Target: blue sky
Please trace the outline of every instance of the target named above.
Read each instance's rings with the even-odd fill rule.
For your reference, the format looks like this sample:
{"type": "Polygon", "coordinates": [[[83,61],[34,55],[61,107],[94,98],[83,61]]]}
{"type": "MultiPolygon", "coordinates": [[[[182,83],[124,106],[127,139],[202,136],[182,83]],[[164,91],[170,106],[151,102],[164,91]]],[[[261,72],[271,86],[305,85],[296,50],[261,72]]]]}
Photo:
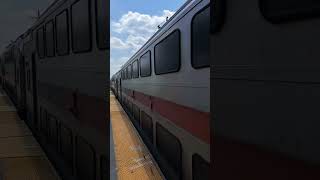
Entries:
{"type": "Polygon", "coordinates": [[[186,0],[111,0],[111,13],[110,11],[111,17],[111,45],[110,74],[111,76],[119,70],[121,66],[157,31],[157,26],[165,21],[166,17],[172,16],[175,11],[180,7],[181,7],[186,0]]]}

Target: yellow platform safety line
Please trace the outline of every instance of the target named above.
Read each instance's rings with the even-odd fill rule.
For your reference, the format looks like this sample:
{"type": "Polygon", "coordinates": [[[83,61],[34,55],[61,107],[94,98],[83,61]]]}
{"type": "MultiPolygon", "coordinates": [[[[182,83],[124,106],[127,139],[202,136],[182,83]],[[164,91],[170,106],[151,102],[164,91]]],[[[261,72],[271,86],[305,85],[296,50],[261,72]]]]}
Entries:
{"type": "Polygon", "coordinates": [[[0,88],[0,180],[60,180],[60,178],[42,150],[40,146],[33,136],[27,125],[26,125],[24,121],[20,119],[13,104],[3,91],[0,88]]]}
{"type": "Polygon", "coordinates": [[[146,146],[143,142],[137,131],[133,125],[129,118],[111,91],[110,93],[110,107],[111,121],[112,133],[114,145],[114,149],[116,168],[116,173],[117,179],[122,180],[160,180],[165,179],[162,174],[160,169],[146,146]]]}

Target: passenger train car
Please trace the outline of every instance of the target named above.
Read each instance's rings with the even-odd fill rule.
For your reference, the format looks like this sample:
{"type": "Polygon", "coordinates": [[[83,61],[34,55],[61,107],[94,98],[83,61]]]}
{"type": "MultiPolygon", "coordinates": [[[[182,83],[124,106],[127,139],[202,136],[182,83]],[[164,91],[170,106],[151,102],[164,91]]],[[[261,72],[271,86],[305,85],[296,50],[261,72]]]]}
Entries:
{"type": "Polygon", "coordinates": [[[210,15],[209,0],[189,0],[171,17],[145,45],[133,55],[111,79],[112,90],[129,115],[133,123],[158,162],[167,179],[179,179],[192,180],[208,179],[210,156],[210,84],[209,50],[210,15]]]}
{"type": "Polygon", "coordinates": [[[34,25],[7,47],[2,57],[1,66],[4,88],[16,106],[22,119],[24,119],[63,179],[92,180],[104,180],[109,179],[109,125],[108,97],[104,91],[108,89],[109,71],[109,0],[56,0],[40,15],[34,25]]]}
{"type": "Polygon", "coordinates": [[[320,18],[319,14],[320,2],[311,0],[300,1],[296,0],[247,0],[235,1],[215,0],[213,6],[211,44],[211,55],[212,71],[211,75],[212,95],[213,132],[212,143],[213,179],[279,180],[288,179],[320,179],[320,148],[319,137],[320,115],[318,110],[320,99],[320,45],[320,18]]]}

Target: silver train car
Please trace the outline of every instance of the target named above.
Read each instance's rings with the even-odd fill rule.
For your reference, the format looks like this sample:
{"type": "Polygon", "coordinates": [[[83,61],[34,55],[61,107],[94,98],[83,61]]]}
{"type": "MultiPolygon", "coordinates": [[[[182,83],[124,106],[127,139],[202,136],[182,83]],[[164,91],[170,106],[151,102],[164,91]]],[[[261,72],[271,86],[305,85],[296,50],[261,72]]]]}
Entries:
{"type": "Polygon", "coordinates": [[[105,92],[108,88],[109,74],[109,0],[57,0],[52,3],[39,17],[32,27],[8,46],[1,59],[1,77],[4,88],[16,106],[21,118],[24,119],[43,148],[49,158],[63,179],[92,180],[104,180],[109,179],[109,125],[108,97],[105,92]]]}
{"type": "Polygon", "coordinates": [[[179,179],[192,180],[209,179],[210,149],[210,75],[209,52],[210,22],[210,0],[189,0],[171,17],[145,45],[133,55],[111,79],[111,87],[114,93],[125,109],[147,145],[155,157],[167,179],[179,179]]]}
{"type": "Polygon", "coordinates": [[[302,1],[294,0],[248,0],[234,1],[216,0],[212,8],[211,61],[213,70],[211,76],[212,94],[212,112],[214,116],[212,127],[214,133],[212,139],[214,152],[212,158],[214,162],[213,179],[279,180],[288,179],[320,179],[320,145],[318,139],[320,135],[319,129],[320,121],[319,107],[320,97],[320,65],[319,60],[320,56],[319,45],[320,38],[319,34],[320,26],[320,2],[309,0],[302,1]]]}

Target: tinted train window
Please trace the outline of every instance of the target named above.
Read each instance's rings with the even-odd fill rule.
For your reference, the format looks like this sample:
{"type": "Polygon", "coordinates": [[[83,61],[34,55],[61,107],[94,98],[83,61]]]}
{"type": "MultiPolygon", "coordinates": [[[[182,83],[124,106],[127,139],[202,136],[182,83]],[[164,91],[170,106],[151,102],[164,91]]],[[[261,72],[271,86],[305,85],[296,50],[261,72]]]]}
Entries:
{"type": "Polygon", "coordinates": [[[44,39],[44,27],[43,27],[37,30],[37,48],[38,54],[40,58],[44,58],[45,54],[44,39]]]}
{"type": "Polygon", "coordinates": [[[68,18],[68,11],[66,10],[57,16],[56,17],[56,34],[57,50],[57,54],[60,55],[67,55],[69,52],[69,37],[68,18]]]}
{"type": "Polygon", "coordinates": [[[46,134],[47,124],[47,111],[43,109],[42,113],[44,113],[42,115],[40,124],[41,128],[40,128],[43,134],[46,134]]]}
{"type": "Polygon", "coordinates": [[[85,52],[90,50],[91,48],[91,28],[90,23],[91,25],[90,18],[90,5],[89,0],[79,0],[74,4],[73,4],[71,8],[71,12],[72,18],[71,17],[72,23],[72,43],[73,51],[76,52],[85,52]]]}
{"type": "Polygon", "coordinates": [[[73,139],[72,132],[71,130],[60,123],[60,151],[64,160],[66,161],[69,167],[72,167],[73,165],[73,139]]]}
{"type": "Polygon", "coordinates": [[[312,0],[280,0],[282,1],[276,0],[260,0],[260,6],[262,13],[266,19],[267,19],[274,23],[279,23],[292,20],[302,19],[315,17],[319,17],[320,15],[320,1],[312,0]]]}
{"type": "Polygon", "coordinates": [[[49,127],[50,127],[49,134],[49,139],[52,144],[55,145],[56,148],[58,144],[58,122],[55,117],[54,117],[50,115],[48,123],[50,124],[49,127]]]}
{"type": "Polygon", "coordinates": [[[96,31],[97,37],[96,35],[97,40],[97,44],[100,49],[105,49],[109,47],[109,40],[108,42],[110,32],[109,27],[109,13],[105,10],[109,9],[109,5],[108,0],[96,0],[96,19],[97,33],[96,31]]]}
{"type": "Polygon", "coordinates": [[[143,111],[141,111],[141,127],[145,133],[146,133],[148,137],[151,142],[153,141],[153,125],[152,118],[147,114],[143,111]]]}
{"type": "Polygon", "coordinates": [[[135,121],[135,125],[138,126],[140,126],[140,110],[138,106],[137,105],[133,105],[133,116],[135,121]]]}
{"type": "Polygon", "coordinates": [[[177,174],[181,174],[181,162],[182,162],[181,158],[182,148],[179,139],[178,139],[165,128],[159,124],[157,122],[156,127],[156,143],[158,150],[159,148],[160,153],[174,170],[177,174]]]}
{"type": "Polygon", "coordinates": [[[129,79],[129,73],[128,75],[129,71],[129,66],[127,66],[126,69],[126,74],[125,72],[126,78],[127,79],[129,79]]]}
{"type": "Polygon", "coordinates": [[[209,28],[210,22],[210,9],[211,8],[207,7],[199,13],[195,15],[192,21],[192,66],[195,68],[209,67],[209,58],[210,38],[209,39],[210,32],[210,26],[209,28]]]}
{"type": "Polygon", "coordinates": [[[110,168],[109,163],[110,162],[106,157],[102,156],[100,159],[100,168],[101,180],[108,180],[110,179],[109,172],[110,168]]]}
{"type": "Polygon", "coordinates": [[[131,79],[132,77],[132,65],[131,64],[127,67],[128,71],[128,79],[131,79]]]}
{"type": "Polygon", "coordinates": [[[86,141],[83,138],[77,137],[76,142],[76,163],[77,175],[77,179],[82,180],[93,180],[95,179],[96,171],[95,152],[93,147],[86,141]]]}
{"type": "Polygon", "coordinates": [[[46,40],[46,47],[45,45],[46,51],[46,56],[49,57],[53,57],[55,52],[55,48],[54,35],[54,26],[53,21],[51,21],[47,23],[45,27],[46,27],[45,33],[46,35],[45,42],[46,40]]]}
{"type": "Polygon", "coordinates": [[[149,51],[146,53],[142,56],[141,55],[140,62],[140,76],[142,77],[146,77],[151,75],[151,52],[149,51]]]}
{"type": "Polygon", "coordinates": [[[197,155],[193,155],[192,160],[192,172],[193,180],[198,180],[209,179],[209,173],[210,171],[209,167],[209,163],[205,161],[202,157],[196,154],[197,155]]]}
{"type": "Polygon", "coordinates": [[[133,62],[132,65],[132,78],[138,78],[139,76],[139,71],[138,60],[137,60],[133,62]]]}
{"type": "Polygon", "coordinates": [[[180,66],[180,32],[179,30],[175,30],[175,31],[162,40],[162,41],[155,46],[155,72],[157,75],[162,74],[170,73],[179,71],[180,66]]]}

